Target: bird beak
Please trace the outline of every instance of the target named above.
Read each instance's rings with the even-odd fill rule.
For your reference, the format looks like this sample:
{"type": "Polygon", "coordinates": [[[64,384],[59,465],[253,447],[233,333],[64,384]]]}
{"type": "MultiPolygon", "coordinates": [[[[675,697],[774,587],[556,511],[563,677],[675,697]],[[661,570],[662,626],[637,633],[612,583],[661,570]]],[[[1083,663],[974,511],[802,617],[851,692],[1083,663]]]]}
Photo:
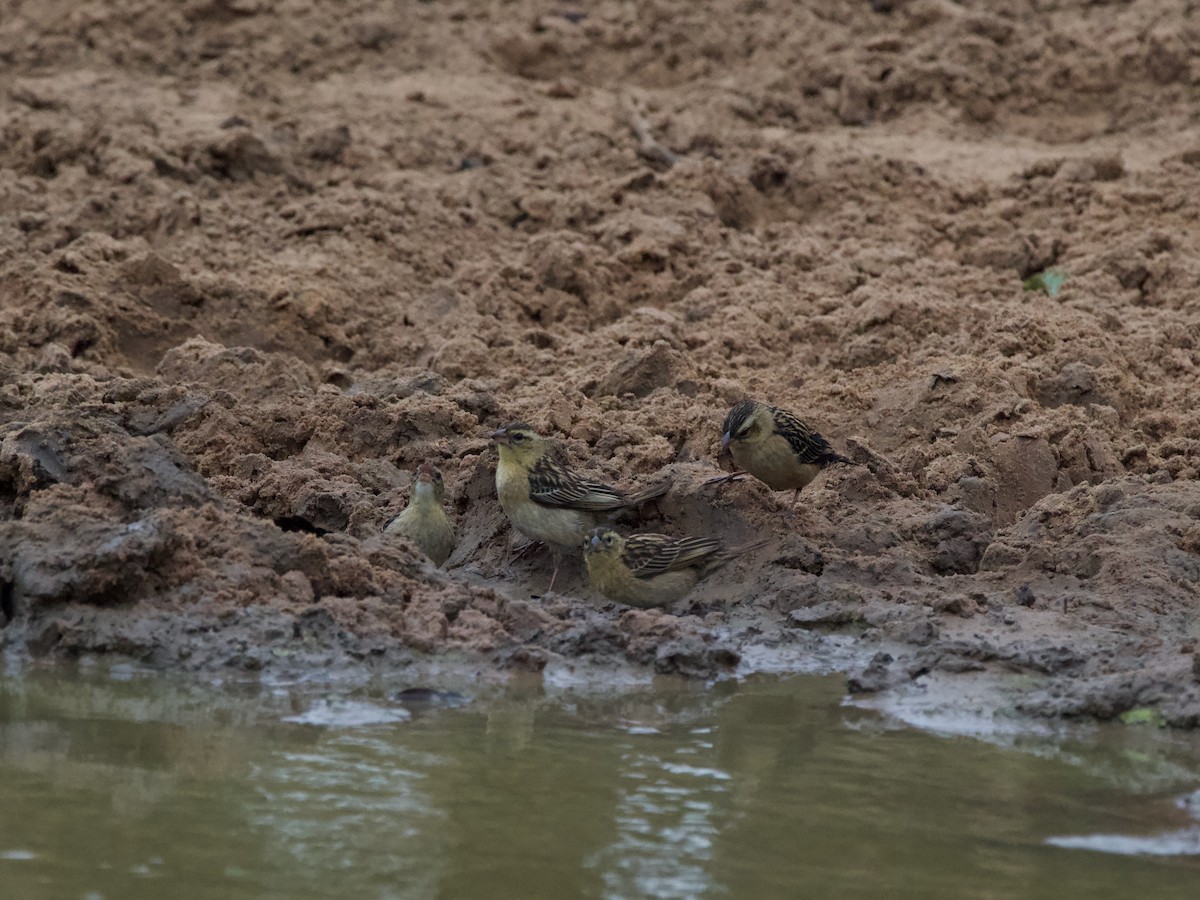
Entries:
{"type": "Polygon", "coordinates": [[[506,445],[510,443],[510,440],[505,428],[501,428],[491,433],[489,436],[492,442],[498,445],[506,445]]]}
{"type": "Polygon", "coordinates": [[[731,440],[731,436],[730,432],[726,432],[722,437],[721,442],[721,450],[724,451],[727,449],[731,440]]]}
{"type": "Polygon", "coordinates": [[[601,539],[599,535],[593,535],[590,539],[589,543],[591,548],[594,550],[599,548],[601,544],[601,539]]]}

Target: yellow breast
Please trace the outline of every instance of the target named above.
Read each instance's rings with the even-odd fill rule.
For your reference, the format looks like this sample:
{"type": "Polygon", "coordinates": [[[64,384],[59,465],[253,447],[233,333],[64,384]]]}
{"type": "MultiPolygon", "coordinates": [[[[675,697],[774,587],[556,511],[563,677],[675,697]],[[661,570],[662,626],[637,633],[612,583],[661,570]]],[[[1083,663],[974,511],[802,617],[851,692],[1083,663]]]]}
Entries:
{"type": "Polygon", "coordinates": [[[664,573],[648,579],[641,579],[632,575],[628,568],[609,557],[599,554],[591,554],[586,559],[590,584],[610,599],[633,606],[646,608],[669,605],[687,594],[699,580],[699,573],[692,569],[664,573]]]}
{"type": "Polygon", "coordinates": [[[596,517],[589,513],[575,510],[546,507],[531,501],[529,494],[528,472],[515,465],[506,464],[502,459],[497,467],[496,480],[498,498],[504,511],[515,528],[530,539],[567,547],[578,547],[589,529],[596,525],[596,517]]]}
{"type": "Polygon", "coordinates": [[[454,529],[444,511],[440,506],[430,503],[417,503],[409,506],[386,527],[385,533],[403,536],[414,543],[418,548],[438,566],[443,565],[454,549],[454,529]]]}
{"type": "Polygon", "coordinates": [[[821,470],[820,465],[800,463],[787,440],[779,435],[773,434],[763,440],[754,443],[734,442],[730,444],[730,451],[735,463],[741,468],[765,483],[773,490],[786,490],[803,488],[812,481],[821,470]]]}

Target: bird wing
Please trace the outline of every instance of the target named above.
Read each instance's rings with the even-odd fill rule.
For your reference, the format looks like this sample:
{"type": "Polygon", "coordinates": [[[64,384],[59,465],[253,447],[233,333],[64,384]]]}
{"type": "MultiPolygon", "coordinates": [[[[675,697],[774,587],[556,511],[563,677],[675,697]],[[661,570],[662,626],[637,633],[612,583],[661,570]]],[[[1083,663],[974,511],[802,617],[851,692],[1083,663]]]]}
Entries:
{"type": "Polygon", "coordinates": [[[772,412],[775,424],[775,433],[785,438],[801,463],[820,465],[826,465],[836,462],[849,462],[849,460],[837,453],[824,437],[790,412],[772,406],[772,412]]]}
{"type": "Polygon", "coordinates": [[[682,570],[703,562],[722,549],[721,543],[715,539],[690,537],[679,539],[657,534],[642,534],[631,536],[626,540],[622,556],[624,562],[634,576],[640,578],[649,578],[672,571],[682,570]]]}
{"type": "Polygon", "coordinates": [[[529,473],[530,499],[538,504],[549,507],[602,512],[618,509],[629,504],[625,494],[613,487],[587,479],[547,455],[534,464],[529,473]]]}

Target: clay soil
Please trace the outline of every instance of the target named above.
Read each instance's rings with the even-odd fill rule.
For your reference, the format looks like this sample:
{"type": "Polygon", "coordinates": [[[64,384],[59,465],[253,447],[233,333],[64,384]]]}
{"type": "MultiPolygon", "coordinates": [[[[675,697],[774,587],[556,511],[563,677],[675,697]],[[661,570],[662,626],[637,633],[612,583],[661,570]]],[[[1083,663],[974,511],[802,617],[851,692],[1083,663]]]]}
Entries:
{"type": "Polygon", "coordinates": [[[663,0],[641,3],[202,0],[89,3],[0,0],[0,643],[10,655],[123,654],[166,667],[297,671],[458,659],[483,671],[580,664],[701,676],[847,646],[850,690],[883,695],[941,685],[964,695],[987,678],[1016,686],[1013,707],[1033,715],[1110,717],[1148,705],[1180,727],[1200,724],[1200,570],[1200,24],[1187,1],[663,0]],[[521,418],[558,437],[577,466],[626,487],[670,474],[675,487],[627,527],[770,541],[668,611],[629,611],[592,595],[575,560],[548,598],[549,554],[515,542],[495,499],[488,430],[521,418]],[[709,488],[724,411],[747,394],[795,410],[856,463],[827,470],[788,517],[790,498],[751,481],[709,488]],[[444,572],[381,529],[404,504],[412,468],[430,458],[444,470],[460,542],[444,572]],[[1022,284],[1050,268],[1047,290],[1022,284]]]}

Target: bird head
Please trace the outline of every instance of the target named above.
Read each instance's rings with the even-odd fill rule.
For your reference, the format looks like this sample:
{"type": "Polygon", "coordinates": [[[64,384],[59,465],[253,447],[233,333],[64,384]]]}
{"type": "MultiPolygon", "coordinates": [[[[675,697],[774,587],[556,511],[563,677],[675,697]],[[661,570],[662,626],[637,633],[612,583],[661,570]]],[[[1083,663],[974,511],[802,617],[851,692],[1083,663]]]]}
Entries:
{"type": "Polygon", "coordinates": [[[414,489],[414,495],[422,498],[432,496],[439,504],[444,501],[445,491],[443,477],[439,469],[427,461],[418,467],[416,471],[414,489]]]}
{"type": "Polygon", "coordinates": [[[762,404],[752,400],[744,400],[735,405],[728,413],[722,426],[722,434],[721,446],[722,452],[727,451],[731,444],[752,444],[765,439],[771,435],[774,429],[774,423],[769,408],[762,404]]]}
{"type": "Polygon", "coordinates": [[[602,526],[593,529],[584,537],[583,550],[585,558],[607,557],[612,558],[620,554],[624,545],[624,541],[616,531],[611,528],[602,526]]]}
{"type": "Polygon", "coordinates": [[[511,423],[491,433],[490,438],[497,447],[502,460],[529,466],[536,462],[546,451],[546,439],[541,436],[530,426],[524,423],[511,423]]]}

